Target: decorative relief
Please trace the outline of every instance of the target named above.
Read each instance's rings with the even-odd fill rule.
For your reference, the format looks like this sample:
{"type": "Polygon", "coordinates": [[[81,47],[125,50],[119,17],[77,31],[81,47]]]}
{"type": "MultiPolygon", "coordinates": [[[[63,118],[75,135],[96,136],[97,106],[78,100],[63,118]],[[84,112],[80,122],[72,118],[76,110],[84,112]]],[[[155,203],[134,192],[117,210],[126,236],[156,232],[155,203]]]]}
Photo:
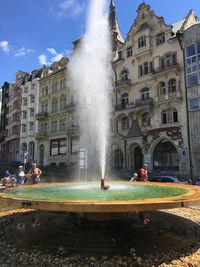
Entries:
{"type": "Polygon", "coordinates": [[[152,143],[160,137],[162,133],[164,133],[170,138],[174,141],[178,142],[178,146],[181,148],[184,147],[184,141],[182,135],[181,128],[179,125],[178,127],[174,127],[158,128],[150,130],[147,130],[143,132],[143,141],[145,152],[149,152],[148,151],[152,143]]]}

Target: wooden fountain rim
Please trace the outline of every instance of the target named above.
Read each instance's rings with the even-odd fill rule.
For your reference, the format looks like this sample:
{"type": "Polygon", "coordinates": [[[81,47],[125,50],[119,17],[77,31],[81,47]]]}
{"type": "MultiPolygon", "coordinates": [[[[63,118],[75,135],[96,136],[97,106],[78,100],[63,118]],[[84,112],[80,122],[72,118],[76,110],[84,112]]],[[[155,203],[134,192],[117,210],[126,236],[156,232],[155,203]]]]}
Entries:
{"type": "MultiPolygon", "coordinates": [[[[19,198],[9,197],[4,192],[0,193],[0,207],[19,208],[29,208],[39,210],[49,211],[64,212],[73,212],[96,213],[120,213],[127,212],[146,211],[175,208],[186,207],[200,204],[200,187],[192,185],[162,183],[152,182],[113,182],[113,180],[110,184],[117,184],[132,185],[136,184],[138,185],[153,186],[176,187],[186,189],[189,191],[185,194],[174,197],[158,198],[153,198],[141,200],[113,201],[84,200],[79,200],[73,201],[68,200],[64,201],[54,201],[36,200],[19,198]]],[[[74,185],[97,183],[96,181],[94,182],[77,182],[55,183],[50,183],[30,185],[25,185],[26,188],[49,186],[74,185]]],[[[109,181],[105,183],[109,184],[109,181]]],[[[6,190],[12,190],[11,188],[6,190]]]]}

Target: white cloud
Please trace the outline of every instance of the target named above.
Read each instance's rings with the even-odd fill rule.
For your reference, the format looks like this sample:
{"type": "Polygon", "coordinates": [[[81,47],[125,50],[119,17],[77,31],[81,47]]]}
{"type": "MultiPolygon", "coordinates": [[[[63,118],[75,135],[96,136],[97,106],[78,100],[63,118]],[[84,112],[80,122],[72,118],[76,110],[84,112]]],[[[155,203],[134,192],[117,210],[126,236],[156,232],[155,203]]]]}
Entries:
{"type": "Polygon", "coordinates": [[[53,55],[57,55],[57,51],[53,48],[47,48],[48,53],[49,52],[53,55]]]}
{"type": "Polygon", "coordinates": [[[64,53],[60,53],[55,56],[56,57],[51,58],[51,62],[59,61],[64,55],[62,54],[64,53]]]}
{"type": "Polygon", "coordinates": [[[6,40],[0,42],[0,47],[2,48],[3,52],[9,53],[8,52],[10,51],[10,47],[8,41],[4,41],[6,40]]]}
{"type": "Polygon", "coordinates": [[[82,4],[78,1],[80,0],[60,0],[56,2],[53,3],[55,4],[49,3],[49,7],[52,14],[58,18],[60,20],[69,17],[72,19],[77,19],[83,12],[85,8],[85,4],[82,4]]]}
{"type": "Polygon", "coordinates": [[[39,61],[40,64],[43,65],[49,65],[56,61],[59,61],[63,56],[64,58],[64,53],[57,53],[57,51],[53,48],[47,48],[46,50],[51,54],[51,58],[50,58],[46,56],[48,55],[42,54],[38,57],[39,61]]]}
{"type": "Polygon", "coordinates": [[[47,65],[48,64],[47,61],[47,56],[43,54],[42,54],[37,58],[39,59],[39,63],[42,65],[47,65]]]}
{"type": "Polygon", "coordinates": [[[20,48],[15,54],[15,57],[25,56],[30,53],[33,52],[33,49],[30,49],[24,47],[20,48]]]}

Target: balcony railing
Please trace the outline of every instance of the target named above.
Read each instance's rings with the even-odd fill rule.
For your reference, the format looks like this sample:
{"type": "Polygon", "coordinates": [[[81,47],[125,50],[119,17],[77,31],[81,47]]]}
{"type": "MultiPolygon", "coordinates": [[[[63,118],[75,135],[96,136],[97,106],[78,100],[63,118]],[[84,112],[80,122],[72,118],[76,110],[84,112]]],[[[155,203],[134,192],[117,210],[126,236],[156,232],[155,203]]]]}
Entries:
{"type": "Polygon", "coordinates": [[[138,99],[135,101],[135,105],[136,107],[141,106],[153,104],[153,98],[150,98],[146,99],[138,99]]]}
{"type": "Polygon", "coordinates": [[[39,130],[37,134],[36,132],[36,139],[44,138],[48,136],[48,132],[45,130],[40,130],[40,132],[39,130]]]}
{"type": "Polygon", "coordinates": [[[71,102],[65,105],[65,110],[68,109],[74,108],[78,105],[77,102],[71,102]]]}
{"type": "Polygon", "coordinates": [[[160,74],[162,72],[163,72],[175,69],[178,70],[180,69],[180,67],[179,63],[173,63],[175,64],[171,64],[167,66],[161,66],[158,68],[153,70],[152,73],[153,75],[160,74]]]}
{"type": "Polygon", "coordinates": [[[118,80],[117,83],[117,87],[125,85],[130,85],[131,83],[131,79],[120,79],[122,80],[118,80]]]}
{"type": "Polygon", "coordinates": [[[39,113],[38,113],[35,115],[37,120],[39,120],[46,119],[48,116],[49,115],[48,112],[41,112],[39,113]]]}
{"type": "Polygon", "coordinates": [[[138,109],[140,107],[148,105],[153,104],[153,98],[149,98],[147,99],[136,99],[135,102],[131,102],[124,104],[120,104],[116,105],[116,111],[126,110],[133,109],[138,109]]]}

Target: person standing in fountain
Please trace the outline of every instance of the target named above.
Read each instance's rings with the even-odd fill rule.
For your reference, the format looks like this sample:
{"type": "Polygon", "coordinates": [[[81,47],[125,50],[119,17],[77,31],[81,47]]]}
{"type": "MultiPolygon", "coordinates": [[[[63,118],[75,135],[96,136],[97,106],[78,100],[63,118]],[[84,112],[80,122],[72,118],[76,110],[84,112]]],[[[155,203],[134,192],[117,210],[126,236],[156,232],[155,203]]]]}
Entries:
{"type": "Polygon", "coordinates": [[[143,164],[142,168],[139,170],[139,181],[148,181],[148,168],[147,164],[143,164]]]}
{"type": "Polygon", "coordinates": [[[32,166],[33,167],[29,170],[28,175],[28,179],[29,183],[38,183],[40,180],[40,176],[42,173],[42,172],[36,165],[36,163],[33,163],[32,166]]]}

